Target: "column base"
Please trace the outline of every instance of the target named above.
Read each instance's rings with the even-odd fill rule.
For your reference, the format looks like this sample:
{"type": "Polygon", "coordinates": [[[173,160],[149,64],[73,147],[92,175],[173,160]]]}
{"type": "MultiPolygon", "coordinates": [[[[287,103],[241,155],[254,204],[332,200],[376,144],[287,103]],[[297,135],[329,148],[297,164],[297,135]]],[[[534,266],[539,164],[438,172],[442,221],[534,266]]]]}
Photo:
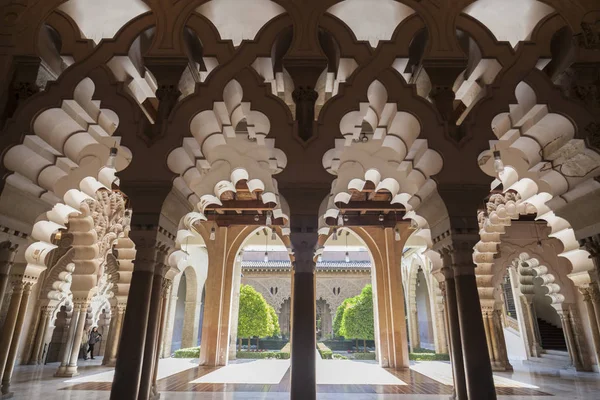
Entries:
{"type": "Polygon", "coordinates": [[[78,376],[79,374],[77,368],[77,366],[68,366],[64,367],[59,367],[59,370],[53,375],[56,377],[71,377],[78,376]]]}
{"type": "Polygon", "coordinates": [[[116,359],[112,359],[114,360],[107,360],[105,363],[103,359],[102,366],[111,367],[115,367],[116,363],[116,359]]]}
{"type": "Polygon", "coordinates": [[[513,368],[511,364],[510,363],[506,364],[499,363],[495,362],[492,362],[492,371],[501,372],[506,372],[513,371],[513,368]]]}

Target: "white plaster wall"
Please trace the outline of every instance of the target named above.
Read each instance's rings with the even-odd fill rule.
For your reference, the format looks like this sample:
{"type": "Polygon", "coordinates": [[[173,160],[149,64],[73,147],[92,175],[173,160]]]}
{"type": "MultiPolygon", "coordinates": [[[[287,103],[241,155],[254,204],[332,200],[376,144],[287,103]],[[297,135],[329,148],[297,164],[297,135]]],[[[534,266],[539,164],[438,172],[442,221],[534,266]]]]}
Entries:
{"type": "Polygon", "coordinates": [[[504,333],[506,346],[509,360],[516,360],[518,361],[527,360],[527,354],[525,346],[523,341],[520,335],[515,331],[511,328],[504,328],[504,333]]]}

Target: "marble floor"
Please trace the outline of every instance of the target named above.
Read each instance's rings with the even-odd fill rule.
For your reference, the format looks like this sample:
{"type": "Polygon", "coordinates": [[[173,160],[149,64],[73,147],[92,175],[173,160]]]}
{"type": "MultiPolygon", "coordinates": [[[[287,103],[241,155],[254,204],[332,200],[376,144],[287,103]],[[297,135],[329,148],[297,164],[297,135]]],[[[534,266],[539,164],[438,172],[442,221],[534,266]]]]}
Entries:
{"type": "MultiPolygon", "coordinates": [[[[197,365],[197,360],[181,359],[164,359],[159,364],[159,389],[163,399],[184,400],[218,400],[241,399],[281,400],[289,398],[289,360],[240,360],[223,368],[210,368],[197,365]]],[[[447,399],[452,389],[449,384],[452,378],[450,365],[445,362],[414,362],[409,370],[401,371],[383,370],[373,363],[342,360],[319,360],[317,364],[318,396],[319,400],[394,400],[407,399],[430,400],[447,399]]],[[[16,368],[11,388],[15,394],[14,398],[19,400],[40,398],[44,400],[108,400],[113,370],[100,365],[100,359],[80,362],[80,376],[73,378],[53,378],[57,365],[51,364],[44,366],[20,366],[16,368]]],[[[547,400],[552,397],[566,397],[574,400],[600,399],[600,373],[580,373],[570,370],[556,370],[514,362],[515,372],[493,374],[500,399],[523,400],[547,400]]]]}

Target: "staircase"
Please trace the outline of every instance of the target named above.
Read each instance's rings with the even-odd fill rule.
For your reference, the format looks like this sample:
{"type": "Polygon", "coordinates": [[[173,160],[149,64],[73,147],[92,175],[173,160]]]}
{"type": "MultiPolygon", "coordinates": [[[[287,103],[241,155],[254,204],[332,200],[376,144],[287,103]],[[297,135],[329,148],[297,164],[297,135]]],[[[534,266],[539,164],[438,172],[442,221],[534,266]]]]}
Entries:
{"type": "Polygon", "coordinates": [[[562,329],[559,328],[543,320],[538,318],[537,320],[541,339],[541,347],[545,350],[557,350],[563,352],[567,352],[567,347],[562,329]]]}

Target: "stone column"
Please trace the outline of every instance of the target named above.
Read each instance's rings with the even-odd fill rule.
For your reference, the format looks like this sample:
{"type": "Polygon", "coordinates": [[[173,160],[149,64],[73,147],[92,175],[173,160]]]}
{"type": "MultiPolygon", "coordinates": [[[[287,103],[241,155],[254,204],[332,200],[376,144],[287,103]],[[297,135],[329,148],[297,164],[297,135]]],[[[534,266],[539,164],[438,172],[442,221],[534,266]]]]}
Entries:
{"type": "Polygon", "coordinates": [[[459,319],[468,397],[472,399],[484,399],[495,400],[496,396],[489,354],[487,347],[485,332],[474,270],[475,266],[472,258],[472,254],[475,243],[471,241],[465,241],[457,244],[452,250],[452,265],[454,272],[459,319]]]}
{"type": "Polygon", "coordinates": [[[236,359],[237,349],[237,335],[239,312],[239,302],[241,282],[241,262],[236,262],[234,269],[233,288],[232,313],[231,315],[232,322],[230,331],[229,356],[229,360],[233,360],[236,359]]]}
{"type": "MultiPolygon", "coordinates": [[[[210,366],[223,366],[227,364],[231,316],[231,305],[234,274],[235,252],[231,249],[236,239],[245,227],[237,226],[227,227],[216,227],[216,238],[207,246],[209,262],[208,274],[205,283],[205,295],[204,316],[202,330],[202,340],[200,348],[200,364],[210,366]]],[[[237,245],[241,245],[240,241],[237,245]]]]}
{"type": "Polygon", "coordinates": [[[159,365],[159,361],[161,357],[161,347],[163,340],[167,315],[167,309],[168,299],[170,295],[170,290],[172,286],[172,279],[164,279],[163,282],[160,317],[160,324],[155,355],[155,359],[153,368],[151,392],[151,398],[158,398],[159,396],[157,385],[157,381],[159,365]]]}
{"type": "Polygon", "coordinates": [[[41,311],[40,320],[31,355],[29,362],[29,364],[35,365],[42,363],[42,358],[44,350],[44,345],[46,341],[47,333],[52,319],[52,315],[54,311],[54,307],[48,306],[44,306],[41,311]]]}
{"type": "Polygon", "coordinates": [[[9,306],[0,337],[0,376],[2,381],[5,369],[9,360],[9,355],[18,319],[20,305],[23,297],[26,284],[20,281],[13,283],[13,287],[9,306]]]}
{"type": "Polygon", "coordinates": [[[542,352],[541,341],[539,337],[537,325],[537,320],[533,300],[533,295],[523,295],[522,298],[525,304],[526,312],[526,323],[529,334],[531,346],[530,347],[531,355],[534,357],[540,357],[542,352]]]}
{"type": "Polygon", "coordinates": [[[26,283],[23,292],[20,303],[17,317],[14,329],[7,361],[7,363],[4,369],[2,379],[2,389],[1,387],[2,394],[6,394],[10,393],[10,384],[16,360],[17,353],[19,345],[19,340],[23,326],[28,303],[31,292],[32,283],[26,283]]]}
{"type": "Polygon", "coordinates": [[[71,377],[78,375],[78,369],[77,360],[78,360],[83,338],[89,302],[87,301],[80,301],[76,303],[75,302],[73,311],[74,315],[77,315],[77,321],[75,325],[72,317],[71,324],[75,326],[73,332],[72,340],[68,348],[70,348],[67,366],[61,369],[54,376],[71,377]]]}
{"type": "Polygon", "coordinates": [[[167,312],[167,316],[165,324],[165,335],[164,335],[162,356],[166,358],[171,355],[171,350],[173,334],[173,330],[176,306],[178,298],[177,293],[175,293],[173,286],[171,286],[169,295],[168,300],[167,312]]]}
{"type": "Polygon", "coordinates": [[[112,318],[110,332],[109,331],[110,338],[110,342],[107,344],[104,357],[102,363],[102,365],[113,367],[116,363],[117,356],[117,352],[121,336],[122,330],[123,319],[125,314],[126,304],[122,303],[118,303],[116,307],[115,314],[112,318]],[[112,323],[114,320],[114,324],[112,323]]]}
{"type": "MultiPolygon", "coordinates": [[[[451,268],[445,266],[442,271],[445,277],[444,283],[445,287],[446,305],[448,325],[448,334],[450,345],[450,352],[453,372],[454,386],[454,398],[457,400],[467,400],[467,391],[463,356],[462,351],[462,346],[460,326],[457,305],[454,275],[451,268]]],[[[444,261],[445,264],[450,263],[449,259],[444,261]]],[[[449,258],[448,253],[443,256],[449,258]]]]}
{"type": "Polygon", "coordinates": [[[588,315],[591,330],[593,339],[594,352],[596,356],[596,361],[599,366],[600,364],[600,333],[593,300],[592,289],[590,288],[578,288],[582,293],[588,315]]]}
{"type": "MultiPolygon", "coordinates": [[[[157,242],[158,227],[155,229],[144,231],[131,231],[130,236],[136,245],[136,257],[134,263],[134,269],[127,304],[127,311],[124,317],[123,330],[126,334],[121,336],[115,368],[115,376],[112,386],[110,400],[137,399],[139,392],[150,307],[153,282],[155,264],[158,262],[162,263],[168,249],[157,242]]],[[[158,221],[158,215],[154,218],[158,221]]]]}
{"type": "Polygon", "coordinates": [[[501,321],[501,310],[487,309],[482,308],[482,312],[489,354],[493,371],[502,371],[513,370],[508,360],[505,341],[501,321]]]}
{"type": "Polygon", "coordinates": [[[72,305],[71,316],[68,329],[66,342],[62,344],[61,349],[61,363],[57,371],[54,375],[56,377],[66,376],[65,375],[69,362],[71,354],[72,349],[72,345],[74,338],[78,320],[79,314],[72,305]]]}
{"type": "Polygon", "coordinates": [[[494,350],[493,350],[491,337],[490,330],[490,326],[489,319],[491,319],[491,310],[482,308],[481,311],[484,324],[485,335],[486,337],[486,342],[490,359],[492,363],[492,367],[493,367],[494,357],[494,350]]]}
{"type": "Polygon", "coordinates": [[[420,340],[418,320],[418,311],[416,305],[410,305],[411,313],[411,322],[412,320],[411,327],[411,347],[413,350],[420,347],[420,340]]]}
{"type": "Polygon", "coordinates": [[[115,327],[117,322],[118,314],[118,308],[116,304],[112,304],[110,309],[111,311],[111,316],[105,343],[105,348],[102,361],[102,365],[107,365],[109,359],[112,355],[110,354],[113,343],[115,339],[115,327]]]}
{"type": "Polygon", "coordinates": [[[580,359],[578,354],[577,347],[569,318],[569,310],[559,310],[558,313],[560,317],[563,331],[571,360],[574,366],[578,371],[582,370],[582,363],[580,359]]]}
{"type": "Polygon", "coordinates": [[[294,273],[292,299],[291,368],[291,376],[290,399],[295,400],[316,400],[316,323],[315,270],[316,264],[313,258],[317,242],[317,230],[314,229],[313,233],[306,233],[292,232],[291,237],[294,248],[295,260],[293,266],[294,273]]]}
{"type": "Polygon", "coordinates": [[[164,264],[157,263],[154,270],[152,289],[146,337],[146,342],[144,347],[143,364],[138,400],[146,400],[150,398],[154,365],[157,357],[156,352],[157,348],[161,315],[162,305],[164,278],[167,268],[164,264]]]}
{"type": "Polygon", "coordinates": [[[492,337],[493,343],[496,348],[496,359],[501,367],[503,371],[512,371],[513,368],[509,361],[507,351],[505,338],[504,334],[504,330],[502,324],[502,310],[496,308],[493,312],[492,316],[490,329],[492,333],[492,337]]]}
{"type": "Polygon", "coordinates": [[[2,308],[2,306],[9,280],[10,273],[14,260],[17,250],[18,246],[9,242],[3,242],[0,246],[0,311],[2,308]]]}
{"type": "MultiPolygon", "coordinates": [[[[597,325],[596,326],[599,333],[599,339],[600,337],[600,289],[598,289],[598,287],[591,285],[590,288],[590,295],[593,308],[597,325]]],[[[600,350],[599,348],[599,352],[600,354],[600,350]]]]}

